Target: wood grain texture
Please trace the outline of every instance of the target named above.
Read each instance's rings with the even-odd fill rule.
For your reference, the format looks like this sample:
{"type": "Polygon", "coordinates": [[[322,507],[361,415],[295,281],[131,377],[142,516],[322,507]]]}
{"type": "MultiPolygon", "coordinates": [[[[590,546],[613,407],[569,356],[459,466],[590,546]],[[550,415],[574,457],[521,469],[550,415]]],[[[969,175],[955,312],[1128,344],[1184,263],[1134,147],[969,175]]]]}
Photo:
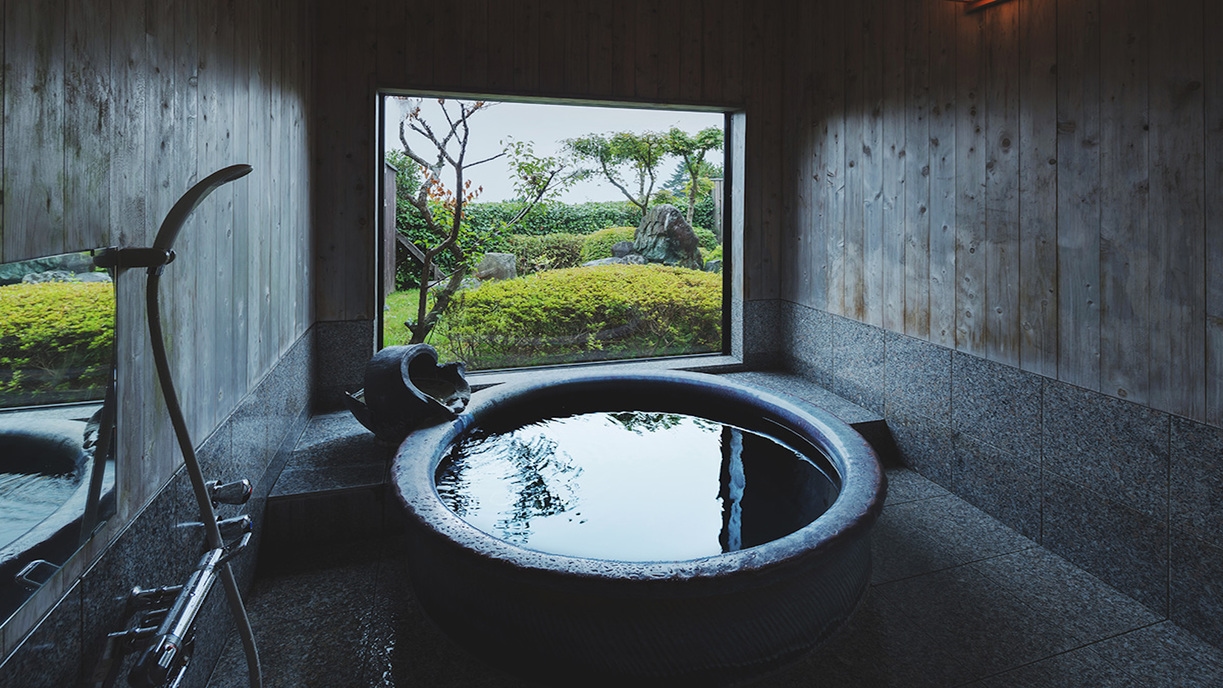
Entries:
{"type": "Polygon", "coordinates": [[[985,129],[982,63],[984,54],[983,17],[979,14],[957,16],[957,88],[955,134],[956,158],[956,197],[955,206],[956,228],[956,326],[955,343],[958,350],[983,356],[985,349],[985,320],[984,311],[986,264],[984,251],[985,231],[984,187],[985,183],[985,129]]]}
{"type": "Polygon", "coordinates": [[[948,348],[955,347],[956,291],[956,119],[956,17],[959,9],[950,3],[932,3],[930,7],[929,134],[929,341],[948,348]]]}
{"type": "MultiPolygon", "coordinates": [[[[1207,347],[1206,360],[1207,400],[1207,422],[1216,425],[1223,425],[1223,90],[1216,85],[1223,83],[1223,42],[1209,39],[1204,46],[1204,65],[1206,136],[1205,198],[1207,347]]],[[[1203,26],[1207,36],[1216,36],[1223,32],[1223,3],[1206,3],[1203,26]]]]}
{"type": "Polygon", "coordinates": [[[882,169],[882,216],[883,230],[882,253],[882,322],[884,328],[898,332],[904,332],[905,278],[905,221],[906,141],[905,130],[907,115],[905,107],[905,0],[885,0],[882,27],[883,56],[882,169]]]}
{"type": "Polygon", "coordinates": [[[860,146],[860,171],[863,232],[862,237],[862,277],[863,321],[878,327],[882,327],[884,298],[883,282],[884,220],[883,198],[884,170],[884,128],[883,124],[884,100],[884,0],[869,0],[861,5],[860,26],[848,29],[862,44],[862,82],[860,115],[863,119],[860,146]]]}
{"type": "Polygon", "coordinates": [[[846,184],[845,101],[845,60],[844,5],[837,4],[823,11],[825,22],[822,57],[825,80],[818,116],[823,118],[825,133],[823,144],[823,176],[826,181],[823,220],[826,268],[826,286],[825,309],[836,314],[845,314],[845,261],[846,184]]]}
{"type": "Polygon", "coordinates": [[[1100,318],[1099,303],[1100,262],[1099,257],[1100,199],[1100,53],[1099,0],[1086,0],[1078,3],[1059,3],[1058,8],[1058,188],[1058,311],[1059,319],[1058,374],[1060,379],[1088,389],[1099,389],[1100,318]]]}
{"type": "Polygon", "coordinates": [[[1153,224],[1149,245],[1151,265],[1151,379],[1158,382],[1151,389],[1151,405],[1197,420],[1205,420],[1206,379],[1201,370],[1205,352],[1205,190],[1203,70],[1204,66],[1203,3],[1195,0],[1171,0],[1151,14],[1150,110],[1150,214],[1153,224]]]}
{"type": "Polygon", "coordinates": [[[921,339],[928,339],[930,332],[930,217],[929,212],[931,159],[929,117],[929,87],[930,37],[929,14],[932,3],[905,3],[904,110],[905,119],[904,140],[905,149],[904,168],[904,268],[903,333],[921,339]]]}
{"type": "Polygon", "coordinates": [[[865,271],[865,223],[864,148],[865,126],[868,119],[864,111],[866,104],[865,89],[864,38],[862,30],[864,7],[856,2],[845,6],[844,79],[844,154],[843,171],[845,207],[842,240],[843,309],[846,316],[862,321],[866,318],[865,271]]]}
{"type": "Polygon", "coordinates": [[[1057,36],[1049,28],[1057,25],[1057,0],[1031,0],[1020,8],[1020,57],[1019,78],[1020,116],[1019,128],[1020,164],[1019,178],[1020,284],[1019,302],[1020,338],[1020,368],[1050,377],[1057,377],[1058,336],[1057,247],[1057,127],[1050,124],[1057,122],[1057,36]]]}
{"type": "MultiPolygon", "coordinates": [[[[65,9],[66,41],[64,97],[64,250],[95,249],[100,227],[108,238],[110,222],[109,181],[110,169],[108,156],[111,130],[111,101],[107,87],[110,67],[109,14],[82,0],[68,0],[65,9]]],[[[158,101],[168,104],[172,96],[161,88],[158,101]]],[[[161,129],[172,128],[172,117],[164,116],[171,123],[161,123],[161,129]]]]}
{"type": "Polygon", "coordinates": [[[4,226],[8,228],[3,237],[5,243],[3,254],[7,261],[63,252],[66,248],[64,201],[65,47],[64,0],[55,0],[45,3],[8,2],[5,6],[5,64],[28,65],[26,69],[12,70],[5,79],[4,138],[7,152],[4,162],[4,226]]]}
{"type": "Polygon", "coordinates": [[[1100,151],[1101,185],[1100,264],[1101,294],[1100,388],[1106,393],[1141,403],[1148,402],[1150,366],[1149,242],[1148,57],[1151,48],[1147,33],[1149,20],[1147,0],[1120,0],[1101,6],[1101,142],[1100,151]]]}
{"type": "Polygon", "coordinates": [[[1019,183],[1019,167],[1018,122],[1019,118],[1018,77],[1019,48],[1018,17],[1021,4],[1011,3],[985,13],[986,31],[985,95],[986,151],[985,221],[986,225],[986,284],[983,314],[985,318],[985,353],[990,359],[1014,366],[1019,365],[1019,284],[1020,280],[1018,191],[1019,183]]]}

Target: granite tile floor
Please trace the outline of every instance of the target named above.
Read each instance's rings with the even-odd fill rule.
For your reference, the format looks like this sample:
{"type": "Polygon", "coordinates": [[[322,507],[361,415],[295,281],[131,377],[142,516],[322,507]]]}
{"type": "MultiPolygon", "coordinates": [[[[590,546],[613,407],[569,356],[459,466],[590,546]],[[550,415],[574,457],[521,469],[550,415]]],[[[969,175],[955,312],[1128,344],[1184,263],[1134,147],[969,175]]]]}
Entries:
{"type": "MultiPolygon", "coordinates": [[[[754,682],[752,686],[972,686],[976,687],[1117,686],[1223,686],[1223,653],[1011,530],[947,491],[904,468],[889,469],[890,493],[874,537],[875,567],[871,589],[847,629],[828,645],[791,666],[754,682]]],[[[371,539],[262,565],[249,605],[268,687],[329,686],[527,687],[535,684],[501,673],[454,644],[431,624],[413,599],[405,577],[405,556],[395,539],[371,539]]],[[[231,637],[208,685],[213,688],[246,686],[246,668],[236,637],[231,637]]]]}

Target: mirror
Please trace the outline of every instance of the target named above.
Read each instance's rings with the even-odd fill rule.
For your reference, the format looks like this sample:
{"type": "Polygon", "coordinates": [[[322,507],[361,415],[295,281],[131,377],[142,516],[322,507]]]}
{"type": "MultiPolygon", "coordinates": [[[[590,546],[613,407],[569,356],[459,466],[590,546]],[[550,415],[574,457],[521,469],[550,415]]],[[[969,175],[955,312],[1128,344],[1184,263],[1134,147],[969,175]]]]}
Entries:
{"type": "Polygon", "coordinates": [[[7,620],[115,511],[114,417],[115,413],[115,291],[111,274],[95,267],[90,252],[78,252],[0,264],[0,624],[7,620]]]}

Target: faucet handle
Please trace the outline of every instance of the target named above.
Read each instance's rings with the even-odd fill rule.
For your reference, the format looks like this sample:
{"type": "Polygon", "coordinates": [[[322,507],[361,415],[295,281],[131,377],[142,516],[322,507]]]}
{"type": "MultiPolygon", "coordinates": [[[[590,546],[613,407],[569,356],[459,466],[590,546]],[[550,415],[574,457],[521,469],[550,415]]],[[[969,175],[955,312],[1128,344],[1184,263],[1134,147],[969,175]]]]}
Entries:
{"type": "Polygon", "coordinates": [[[249,480],[244,479],[223,484],[218,481],[209,481],[206,486],[214,508],[220,504],[230,504],[235,505],[246,504],[253,492],[253,487],[249,480]]]}

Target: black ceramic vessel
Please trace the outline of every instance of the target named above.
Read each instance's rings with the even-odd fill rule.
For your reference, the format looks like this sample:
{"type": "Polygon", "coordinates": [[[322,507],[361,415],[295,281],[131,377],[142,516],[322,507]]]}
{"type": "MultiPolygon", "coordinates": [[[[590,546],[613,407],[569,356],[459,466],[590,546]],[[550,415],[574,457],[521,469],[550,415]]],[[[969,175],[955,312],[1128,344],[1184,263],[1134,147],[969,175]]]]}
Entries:
{"type": "Polygon", "coordinates": [[[618,374],[576,372],[520,384],[498,386],[475,394],[468,411],[449,421],[413,432],[401,445],[392,468],[394,481],[407,513],[410,572],[417,597],[434,622],[465,647],[517,673],[555,684],[726,685],[755,677],[795,659],[825,641],[845,624],[866,591],[870,576],[870,530],[881,509],[887,484],[873,450],[852,428],[818,408],[800,408],[780,398],[707,375],[680,373],[618,374]],[[474,430],[500,432],[542,419],[596,411],[626,410],[691,414],[768,435],[828,465],[841,491],[825,514],[788,536],[749,549],[686,561],[622,562],[561,556],[521,548],[487,534],[466,523],[443,505],[434,486],[438,467],[453,446],[474,430]]]}

